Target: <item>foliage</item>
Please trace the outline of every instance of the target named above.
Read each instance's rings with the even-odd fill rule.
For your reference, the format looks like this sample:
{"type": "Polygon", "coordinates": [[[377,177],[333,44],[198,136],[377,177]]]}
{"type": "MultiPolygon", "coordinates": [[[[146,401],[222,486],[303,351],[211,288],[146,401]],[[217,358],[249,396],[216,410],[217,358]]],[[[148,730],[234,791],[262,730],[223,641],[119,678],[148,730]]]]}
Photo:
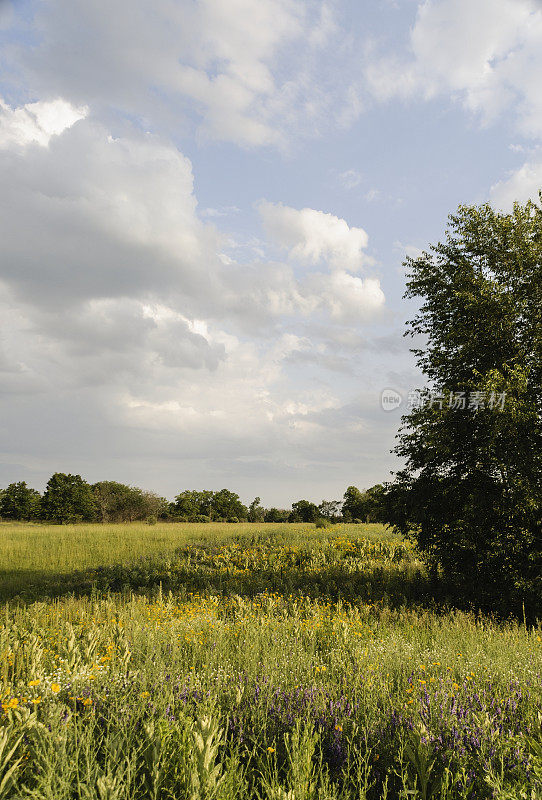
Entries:
{"type": "Polygon", "coordinates": [[[131,522],[139,520],[151,519],[159,516],[164,512],[167,504],[164,499],[151,492],[142,490],[137,487],[132,487],[113,481],[101,481],[92,486],[93,491],[101,522],[131,522]]]}
{"type": "Polygon", "coordinates": [[[213,493],[212,502],[212,518],[217,519],[237,518],[239,520],[246,520],[248,515],[248,510],[240,500],[237,494],[226,489],[221,490],[213,493]]]}
{"type": "Polygon", "coordinates": [[[78,475],[55,473],[48,481],[41,503],[41,515],[43,519],[60,523],[84,521],[89,521],[96,518],[96,503],[91,486],[78,475]]]}
{"type": "Polygon", "coordinates": [[[421,403],[404,418],[397,453],[406,460],[406,468],[399,473],[388,497],[388,520],[405,533],[410,531],[435,573],[440,570],[460,595],[467,596],[480,606],[518,611],[524,604],[535,615],[542,610],[542,494],[539,483],[542,472],[542,209],[530,202],[523,206],[516,204],[511,214],[498,213],[488,206],[461,208],[451,218],[445,241],[407,262],[410,272],[406,297],[423,300],[408,332],[426,343],[414,351],[430,386],[421,394],[421,403]],[[468,393],[471,407],[463,408],[455,399],[462,393],[468,393]],[[483,399],[473,405],[472,397],[483,399]]]}
{"type": "Polygon", "coordinates": [[[265,511],[264,518],[264,522],[274,523],[278,523],[287,522],[289,518],[291,512],[286,509],[280,509],[272,507],[265,511]]]}
{"type": "Polygon", "coordinates": [[[384,499],[386,490],[382,484],[377,484],[362,492],[357,487],[353,486],[348,487],[343,497],[342,512],[343,517],[346,521],[387,522],[387,514],[384,499]]]}
{"type": "Polygon", "coordinates": [[[188,521],[195,521],[203,516],[215,520],[224,520],[235,517],[241,520],[247,519],[249,513],[247,508],[242,503],[237,494],[226,489],[218,491],[205,490],[199,491],[185,490],[176,497],[174,503],[170,504],[171,517],[188,521]]]}
{"type": "Polygon", "coordinates": [[[265,517],[265,510],[261,504],[261,501],[259,497],[256,497],[252,502],[249,507],[248,512],[248,522],[263,522],[265,517]]]}
{"type": "Polygon", "coordinates": [[[27,486],[26,482],[21,482],[11,483],[2,493],[0,497],[0,517],[4,519],[28,521],[34,519],[39,515],[40,495],[37,491],[27,486]]]}
{"type": "Polygon", "coordinates": [[[323,500],[318,507],[319,512],[322,517],[330,522],[339,522],[341,517],[341,501],[329,501],[323,500]]]}
{"type": "Polygon", "coordinates": [[[312,502],[305,500],[299,500],[299,501],[292,503],[292,510],[289,516],[289,522],[303,522],[307,523],[316,522],[320,516],[320,512],[317,506],[312,502]]]}

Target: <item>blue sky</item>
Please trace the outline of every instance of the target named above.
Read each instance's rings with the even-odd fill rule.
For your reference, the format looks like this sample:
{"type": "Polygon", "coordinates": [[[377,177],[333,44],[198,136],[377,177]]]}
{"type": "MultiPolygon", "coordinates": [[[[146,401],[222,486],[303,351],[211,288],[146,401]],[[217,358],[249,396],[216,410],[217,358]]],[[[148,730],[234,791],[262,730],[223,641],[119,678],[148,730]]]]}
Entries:
{"type": "Polygon", "coordinates": [[[113,5],[97,0],[0,0],[0,320],[0,484],[23,479],[40,489],[54,470],[78,472],[89,480],[115,479],[148,487],[171,497],[183,488],[232,488],[247,501],[258,494],[266,505],[339,498],[350,483],[363,487],[385,480],[399,464],[391,452],[401,413],[382,411],[380,391],[392,387],[404,395],[422,383],[402,332],[415,307],[404,300],[404,258],[443,238],[447,217],[458,205],[489,201],[501,208],[537,195],[542,182],[542,4],[537,0],[384,0],[368,2],[304,0],[120,0],[113,5]]]}

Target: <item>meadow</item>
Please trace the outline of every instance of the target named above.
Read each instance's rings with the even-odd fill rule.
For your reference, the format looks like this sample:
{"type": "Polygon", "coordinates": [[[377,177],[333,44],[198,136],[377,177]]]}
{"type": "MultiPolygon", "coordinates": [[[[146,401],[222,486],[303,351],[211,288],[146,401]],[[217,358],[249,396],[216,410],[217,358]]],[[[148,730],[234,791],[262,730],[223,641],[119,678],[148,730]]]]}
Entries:
{"type": "Polygon", "coordinates": [[[42,526],[0,524],[1,615],[0,658],[2,712],[0,730],[0,798],[28,798],[104,800],[185,800],[317,800],[482,799],[513,800],[542,798],[542,629],[512,620],[498,620],[449,608],[432,600],[431,584],[412,545],[378,525],[345,525],[319,530],[310,525],[196,524],[42,526]]]}

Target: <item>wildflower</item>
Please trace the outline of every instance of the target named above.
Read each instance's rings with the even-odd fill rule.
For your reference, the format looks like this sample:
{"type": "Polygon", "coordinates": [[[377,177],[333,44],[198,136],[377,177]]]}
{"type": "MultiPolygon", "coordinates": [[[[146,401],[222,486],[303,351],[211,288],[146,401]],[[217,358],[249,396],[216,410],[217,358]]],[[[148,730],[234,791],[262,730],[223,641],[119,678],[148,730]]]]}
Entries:
{"type": "Polygon", "coordinates": [[[143,691],[145,692],[140,693],[140,698],[146,698],[150,696],[150,693],[147,691],[143,691]]]}
{"type": "Polygon", "coordinates": [[[41,694],[40,696],[33,698],[32,699],[32,703],[35,705],[39,704],[41,702],[42,698],[41,694]]]}
{"type": "Polygon", "coordinates": [[[17,698],[12,698],[6,705],[7,708],[17,708],[17,707],[19,704],[19,702],[17,698]]]}
{"type": "Polygon", "coordinates": [[[90,705],[92,702],[93,701],[89,698],[85,698],[83,701],[83,705],[86,706],[90,705]]]}
{"type": "Polygon", "coordinates": [[[53,683],[51,686],[51,691],[56,694],[57,693],[59,692],[61,688],[59,684],[57,683],[53,683]]]}
{"type": "Polygon", "coordinates": [[[38,679],[31,680],[28,684],[29,687],[33,687],[37,686],[41,683],[41,679],[38,678],[38,679]]]}
{"type": "Polygon", "coordinates": [[[341,725],[340,724],[336,724],[335,726],[335,730],[341,732],[342,732],[343,729],[341,725]]]}
{"type": "Polygon", "coordinates": [[[273,753],[275,752],[275,748],[271,747],[268,747],[267,750],[268,753],[273,753]]]}

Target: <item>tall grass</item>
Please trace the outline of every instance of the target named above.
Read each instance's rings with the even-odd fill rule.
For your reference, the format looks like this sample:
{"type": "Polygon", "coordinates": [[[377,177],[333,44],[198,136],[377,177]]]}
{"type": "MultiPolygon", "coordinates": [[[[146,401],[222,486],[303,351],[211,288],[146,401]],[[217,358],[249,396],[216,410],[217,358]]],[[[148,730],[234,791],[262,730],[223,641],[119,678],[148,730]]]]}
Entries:
{"type": "MultiPolygon", "coordinates": [[[[85,551],[87,571],[123,581],[120,593],[94,588],[55,599],[4,603],[0,633],[0,683],[3,713],[0,726],[0,798],[170,799],[365,800],[409,798],[531,800],[542,797],[542,631],[454,611],[445,614],[399,602],[396,594],[408,579],[419,581],[421,567],[410,547],[374,528],[320,530],[230,526],[156,531],[156,526],[138,526],[140,536],[161,542],[160,554],[151,558],[147,543],[137,543],[124,564],[85,551]],[[345,602],[344,584],[387,587],[388,597],[345,602]],[[168,568],[175,591],[167,590],[168,568]]],[[[47,571],[40,554],[33,568],[47,571]]],[[[66,581],[75,564],[65,561],[66,581]]],[[[135,525],[125,531],[130,540],[135,525]]]]}

